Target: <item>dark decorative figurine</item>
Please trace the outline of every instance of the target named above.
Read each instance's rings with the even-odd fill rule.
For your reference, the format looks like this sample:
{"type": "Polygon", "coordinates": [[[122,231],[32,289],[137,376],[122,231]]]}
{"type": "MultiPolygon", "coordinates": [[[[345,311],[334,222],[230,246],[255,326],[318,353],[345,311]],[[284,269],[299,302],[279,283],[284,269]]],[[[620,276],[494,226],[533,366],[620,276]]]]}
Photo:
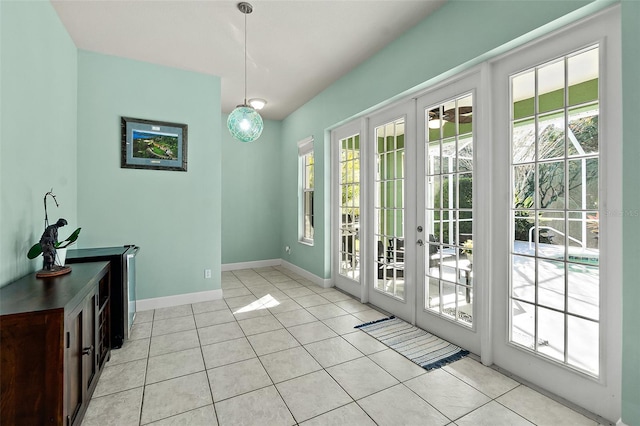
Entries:
{"type": "Polygon", "coordinates": [[[47,226],[40,240],[40,244],[42,248],[43,256],[43,270],[53,270],[56,256],[56,246],[58,242],[58,228],[67,225],[67,221],[61,217],[54,225],[47,226]]]}
{"type": "Polygon", "coordinates": [[[45,194],[44,198],[45,222],[45,229],[40,239],[40,241],[31,247],[27,254],[28,259],[34,259],[41,254],[43,255],[43,268],[36,272],[36,277],[41,278],[53,277],[71,272],[71,267],[62,265],[55,265],[57,249],[65,248],[74,243],[77,239],[80,232],[81,228],[77,228],[68,238],[61,242],[58,241],[58,228],[67,225],[67,221],[61,217],[54,225],[49,225],[47,210],[47,197],[52,197],[57,207],[59,206],[55,196],[51,190],[45,194]]]}

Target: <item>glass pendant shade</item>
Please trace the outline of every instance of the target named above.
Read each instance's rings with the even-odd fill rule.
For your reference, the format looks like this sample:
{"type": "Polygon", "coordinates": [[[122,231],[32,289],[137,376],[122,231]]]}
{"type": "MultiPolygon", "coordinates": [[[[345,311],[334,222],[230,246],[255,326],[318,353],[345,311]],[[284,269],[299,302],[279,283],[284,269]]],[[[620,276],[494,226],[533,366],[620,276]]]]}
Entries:
{"type": "Polygon", "coordinates": [[[252,107],[245,105],[237,106],[228,117],[227,124],[229,130],[232,136],[242,142],[252,142],[259,138],[263,130],[263,120],[257,111],[252,107]]]}

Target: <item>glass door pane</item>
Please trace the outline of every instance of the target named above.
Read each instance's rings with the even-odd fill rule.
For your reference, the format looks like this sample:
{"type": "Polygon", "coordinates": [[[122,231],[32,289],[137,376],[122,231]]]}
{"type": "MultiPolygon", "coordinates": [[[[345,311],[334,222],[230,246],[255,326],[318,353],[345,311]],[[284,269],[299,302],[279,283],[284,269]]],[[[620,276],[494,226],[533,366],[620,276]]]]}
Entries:
{"type": "Polygon", "coordinates": [[[405,173],[405,122],[403,118],[375,127],[374,131],[375,151],[375,194],[374,209],[375,259],[376,273],[374,290],[404,301],[406,297],[404,276],[405,268],[405,214],[404,195],[405,173]]]}
{"type": "Polygon", "coordinates": [[[469,327],[473,326],[473,127],[473,95],[468,93],[441,103],[425,110],[425,144],[424,167],[425,197],[424,222],[426,226],[426,235],[424,294],[424,309],[462,325],[469,327]]]}
{"type": "Polygon", "coordinates": [[[339,249],[339,265],[338,274],[355,281],[360,281],[360,136],[356,134],[339,140],[339,151],[338,155],[339,167],[339,249]]]}
{"type": "Polygon", "coordinates": [[[599,125],[599,47],[593,46],[540,65],[511,76],[511,189],[512,193],[511,216],[512,241],[511,245],[510,318],[510,342],[525,349],[594,376],[599,375],[599,215],[599,125]]]}

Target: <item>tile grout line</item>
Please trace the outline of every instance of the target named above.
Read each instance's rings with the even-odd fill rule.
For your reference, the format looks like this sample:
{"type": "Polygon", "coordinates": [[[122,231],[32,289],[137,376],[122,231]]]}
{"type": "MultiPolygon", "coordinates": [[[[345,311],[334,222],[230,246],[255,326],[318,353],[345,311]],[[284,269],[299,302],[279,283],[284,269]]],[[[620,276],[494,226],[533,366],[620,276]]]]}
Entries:
{"type": "Polygon", "coordinates": [[[146,390],[147,370],[148,370],[150,354],[152,334],[153,332],[153,328],[155,313],[155,309],[154,309],[151,320],[151,327],[149,339],[149,349],[147,354],[145,370],[145,377],[143,382],[143,386],[140,405],[140,410],[138,420],[138,425],[142,425],[142,414],[144,406],[144,398],[146,390]]]}
{"type": "MultiPolygon", "coordinates": [[[[200,336],[198,332],[197,323],[196,324],[196,333],[198,340],[199,347],[201,356],[202,356],[203,365],[211,398],[211,403],[213,408],[216,421],[219,426],[220,422],[218,417],[218,413],[215,407],[215,403],[213,395],[213,391],[211,387],[211,382],[205,359],[201,341],[200,336]]],[[[195,322],[195,313],[194,315],[194,324],[195,322]]],[[[191,309],[193,310],[193,306],[191,309]]]]}

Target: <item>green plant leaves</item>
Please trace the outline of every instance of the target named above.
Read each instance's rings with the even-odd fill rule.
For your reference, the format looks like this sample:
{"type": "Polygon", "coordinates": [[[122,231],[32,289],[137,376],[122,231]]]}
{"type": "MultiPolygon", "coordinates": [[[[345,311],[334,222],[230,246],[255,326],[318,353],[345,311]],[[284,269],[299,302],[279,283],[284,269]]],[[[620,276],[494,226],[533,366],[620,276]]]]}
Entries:
{"type": "MultiPolygon", "coordinates": [[[[62,241],[55,244],[55,248],[65,248],[74,243],[78,238],[81,228],[77,228],[68,238],[62,241]]],[[[26,256],[30,259],[34,259],[39,256],[42,252],[42,248],[39,242],[31,247],[28,252],[26,256]]]]}
{"type": "Polygon", "coordinates": [[[35,243],[30,249],[27,254],[28,259],[33,259],[39,256],[42,252],[42,248],[40,244],[41,243],[35,243]]]}
{"type": "Polygon", "coordinates": [[[63,241],[56,244],[56,248],[63,248],[67,247],[72,244],[76,241],[81,230],[81,228],[77,228],[68,238],[63,241]]]}

